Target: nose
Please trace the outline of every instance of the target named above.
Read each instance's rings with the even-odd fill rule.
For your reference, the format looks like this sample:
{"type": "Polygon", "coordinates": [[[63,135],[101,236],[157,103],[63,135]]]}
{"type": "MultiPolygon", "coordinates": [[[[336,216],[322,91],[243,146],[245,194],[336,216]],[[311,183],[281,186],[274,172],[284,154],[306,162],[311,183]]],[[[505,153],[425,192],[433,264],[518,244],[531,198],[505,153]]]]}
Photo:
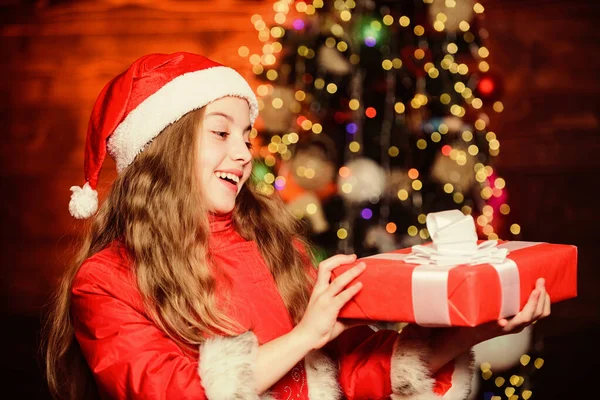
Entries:
{"type": "Polygon", "coordinates": [[[245,141],[242,136],[242,138],[236,138],[236,140],[232,141],[232,146],[230,153],[232,158],[236,161],[242,162],[244,164],[251,162],[252,154],[245,141]]]}

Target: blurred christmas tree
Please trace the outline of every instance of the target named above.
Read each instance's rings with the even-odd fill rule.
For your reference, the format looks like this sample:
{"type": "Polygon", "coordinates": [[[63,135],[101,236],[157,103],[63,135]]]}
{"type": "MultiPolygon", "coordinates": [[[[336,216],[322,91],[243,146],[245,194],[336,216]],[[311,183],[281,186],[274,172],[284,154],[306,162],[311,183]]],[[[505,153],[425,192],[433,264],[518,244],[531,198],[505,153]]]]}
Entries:
{"type": "Polygon", "coordinates": [[[351,0],[295,2],[282,0],[274,3],[275,22],[268,24],[257,14],[251,19],[263,45],[262,54],[251,54],[247,47],[239,48],[240,55],[248,58],[261,84],[257,87],[262,109],[254,133],[259,144],[255,173],[262,191],[279,194],[295,214],[307,221],[311,238],[322,257],[341,252],[365,256],[429,241],[425,218],[428,213],[454,208],[474,216],[481,239],[494,239],[511,232],[517,236],[520,228],[515,224],[508,228],[505,219],[510,210],[506,202],[505,181],[496,174],[493,163],[500,150],[490,115],[501,112],[502,83],[500,77],[492,73],[486,59],[490,53],[483,43],[488,34],[482,26],[484,7],[472,0],[351,0]]]}
{"type": "MultiPolygon", "coordinates": [[[[254,175],[262,191],[280,195],[295,214],[306,221],[318,258],[324,258],[336,253],[356,253],[361,257],[430,241],[426,225],[427,213],[455,208],[474,216],[480,239],[519,239],[519,224],[508,222],[510,212],[505,183],[494,168],[494,157],[499,154],[500,144],[494,132],[494,118],[503,111],[501,76],[490,70],[489,51],[485,45],[488,34],[484,27],[484,6],[473,0],[361,0],[297,1],[282,0],[274,2],[274,23],[268,23],[258,14],[251,18],[263,47],[252,55],[246,46],[239,48],[240,56],[247,57],[260,83],[257,88],[261,104],[260,118],[253,131],[258,150],[254,175]]],[[[476,349],[477,372],[471,398],[529,398],[535,388],[535,371],[543,365],[541,337],[533,340],[532,329],[484,343],[476,349]]]]}

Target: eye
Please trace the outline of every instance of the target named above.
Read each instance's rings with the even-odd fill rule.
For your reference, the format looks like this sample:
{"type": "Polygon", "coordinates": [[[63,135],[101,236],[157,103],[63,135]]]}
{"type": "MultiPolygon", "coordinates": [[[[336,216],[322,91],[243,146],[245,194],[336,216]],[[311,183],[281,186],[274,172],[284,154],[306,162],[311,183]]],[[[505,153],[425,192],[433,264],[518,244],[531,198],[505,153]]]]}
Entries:
{"type": "Polygon", "coordinates": [[[253,147],[251,142],[245,142],[246,145],[249,150],[253,148],[251,147],[253,147]]]}
{"type": "Polygon", "coordinates": [[[213,133],[214,133],[222,138],[226,138],[229,134],[228,132],[218,131],[213,131],[213,133]]]}

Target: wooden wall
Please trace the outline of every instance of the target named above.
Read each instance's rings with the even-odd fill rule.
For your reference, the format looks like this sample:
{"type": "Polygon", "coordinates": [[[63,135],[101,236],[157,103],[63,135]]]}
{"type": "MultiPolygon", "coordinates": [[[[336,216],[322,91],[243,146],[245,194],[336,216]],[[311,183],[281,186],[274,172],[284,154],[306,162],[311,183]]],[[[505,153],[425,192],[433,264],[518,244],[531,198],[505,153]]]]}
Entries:
{"type": "MultiPolygon", "coordinates": [[[[253,13],[271,15],[273,2],[252,0],[186,1],[113,0],[97,1],[42,1],[0,1],[0,47],[3,59],[0,65],[0,120],[3,131],[0,150],[1,274],[2,315],[17,326],[12,336],[3,332],[4,343],[10,343],[12,371],[23,380],[32,376],[34,333],[24,331],[29,328],[36,330],[40,312],[70,256],[69,250],[81,225],[70,217],[67,208],[71,186],[83,184],[82,153],[89,113],[98,92],[109,79],[127,67],[132,60],[148,52],[193,51],[234,67],[251,80],[248,64],[236,54],[241,44],[258,50],[260,43],[249,19],[253,13]]],[[[558,349],[569,349],[584,358],[585,350],[598,330],[600,311],[596,290],[600,277],[593,253],[600,220],[595,189],[600,161],[600,115],[598,107],[600,58],[598,54],[600,6],[594,2],[566,0],[549,1],[485,0],[491,64],[505,81],[504,112],[494,119],[502,150],[496,162],[501,175],[506,179],[514,220],[522,226],[524,239],[580,245],[580,296],[575,300],[556,305],[551,321],[545,322],[541,328],[555,352],[556,364],[569,362],[558,349]]],[[[578,369],[579,357],[563,368],[549,367],[548,379],[578,369]]],[[[553,392],[561,393],[582,377],[579,372],[553,392]]],[[[114,176],[114,167],[108,164],[102,174],[105,183],[114,176]]]]}

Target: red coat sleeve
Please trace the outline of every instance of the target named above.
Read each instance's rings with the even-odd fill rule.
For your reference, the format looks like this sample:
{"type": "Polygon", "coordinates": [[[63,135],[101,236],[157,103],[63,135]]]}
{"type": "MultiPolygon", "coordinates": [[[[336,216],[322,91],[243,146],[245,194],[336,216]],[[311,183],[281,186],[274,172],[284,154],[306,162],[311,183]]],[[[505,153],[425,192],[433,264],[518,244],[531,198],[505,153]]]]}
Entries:
{"type": "Polygon", "coordinates": [[[98,261],[92,261],[83,265],[76,278],[72,290],[72,314],[76,337],[95,378],[102,397],[115,398],[154,398],[159,399],[182,398],[207,399],[198,374],[198,360],[184,353],[178,345],[164,334],[142,311],[140,297],[133,284],[131,275],[124,273],[121,268],[98,261]]]}
{"type": "Polygon", "coordinates": [[[326,349],[332,358],[339,362],[339,380],[341,388],[348,400],[361,399],[386,399],[394,394],[394,399],[411,398],[409,399],[433,398],[462,400],[467,396],[470,390],[472,371],[472,360],[470,354],[457,360],[449,363],[431,377],[425,362],[429,346],[427,338],[415,336],[410,329],[402,334],[392,330],[384,330],[374,331],[370,326],[359,326],[347,330],[335,340],[329,343],[326,349]]]}
{"type": "Polygon", "coordinates": [[[258,349],[258,342],[254,333],[248,332],[232,337],[216,336],[207,340],[199,349],[199,358],[191,351],[184,351],[147,317],[133,277],[126,267],[104,251],[85,262],[76,276],[72,289],[71,313],[77,340],[96,381],[102,398],[153,399],[205,399],[216,400],[233,398],[258,399],[254,386],[252,369],[258,349]]]}

